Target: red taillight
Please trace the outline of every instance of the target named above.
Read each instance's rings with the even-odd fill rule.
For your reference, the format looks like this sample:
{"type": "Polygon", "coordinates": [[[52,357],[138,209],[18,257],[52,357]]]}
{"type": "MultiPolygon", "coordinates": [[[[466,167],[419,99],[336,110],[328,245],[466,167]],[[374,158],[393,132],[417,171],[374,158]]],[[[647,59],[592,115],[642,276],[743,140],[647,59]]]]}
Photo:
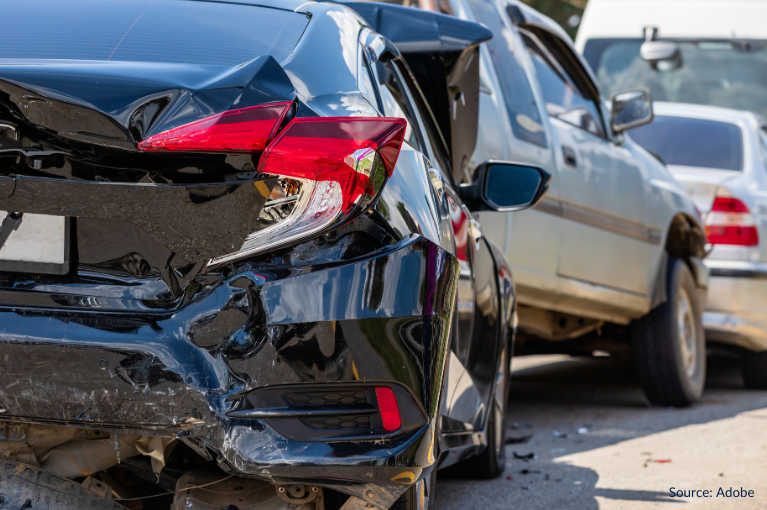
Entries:
{"type": "Polygon", "coordinates": [[[138,148],[144,151],[185,151],[210,152],[249,153],[263,151],[274,135],[291,102],[279,102],[227,111],[157,134],[139,143],[138,148]]]}
{"type": "Polygon", "coordinates": [[[377,117],[340,117],[294,118],[281,133],[275,135],[293,102],[279,102],[223,112],[152,136],[137,144],[141,151],[159,151],[214,152],[260,154],[257,171],[281,177],[280,182],[294,179],[297,192],[289,197],[269,196],[258,219],[263,219],[262,225],[250,233],[240,249],[213,259],[209,263],[212,267],[296,242],[331,228],[366,210],[392,174],[402,144],[407,123],[404,119],[377,117]],[[282,198],[288,198],[292,208],[288,212],[278,211],[282,219],[275,223],[271,208],[280,206],[282,198]]]}
{"type": "Polygon", "coordinates": [[[706,230],[708,242],[715,245],[727,245],[756,246],[759,242],[758,234],[753,217],[745,203],[735,198],[729,197],[717,197],[706,219],[706,230]]]}
{"type": "Polygon", "coordinates": [[[401,418],[399,408],[393,390],[388,387],[376,387],[375,390],[380,415],[384,430],[389,432],[398,430],[401,426],[401,418]]]}
{"type": "Polygon", "coordinates": [[[374,164],[376,153],[385,167],[386,177],[391,176],[404,136],[406,120],[397,118],[320,117],[293,119],[290,123],[267,148],[261,157],[258,168],[259,172],[319,182],[337,182],[343,196],[342,211],[346,213],[361,195],[375,196],[380,186],[376,181],[374,164]]]}
{"type": "Polygon", "coordinates": [[[750,213],[748,207],[741,201],[735,198],[729,197],[716,197],[712,207],[711,212],[741,213],[750,213]]]}

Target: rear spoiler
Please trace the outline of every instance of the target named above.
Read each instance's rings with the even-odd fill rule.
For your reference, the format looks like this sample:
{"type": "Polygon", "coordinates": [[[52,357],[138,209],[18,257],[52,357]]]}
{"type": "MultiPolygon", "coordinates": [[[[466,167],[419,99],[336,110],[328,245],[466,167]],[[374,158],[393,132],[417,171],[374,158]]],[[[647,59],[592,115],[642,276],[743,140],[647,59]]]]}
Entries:
{"type": "Polygon", "coordinates": [[[482,25],[442,14],[391,4],[376,2],[339,2],[359,13],[371,28],[391,41],[406,60],[423,93],[450,148],[453,174],[457,181],[461,181],[464,169],[467,165],[476,145],[479,107],[479,44],[492,38],[492,32],[482,25]]]}

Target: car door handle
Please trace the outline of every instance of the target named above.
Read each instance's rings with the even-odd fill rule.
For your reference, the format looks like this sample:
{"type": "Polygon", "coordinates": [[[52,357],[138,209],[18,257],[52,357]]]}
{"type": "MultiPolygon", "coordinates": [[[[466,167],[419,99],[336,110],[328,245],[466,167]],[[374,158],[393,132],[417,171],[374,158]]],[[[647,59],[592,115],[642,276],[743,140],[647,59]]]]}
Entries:
{"type": "Polygon", "coordinates": [[[563,155],[565,164],[572,167],[577,167],[577,160],[575,152],[571,147],[562,145],[562,151],[563,155]]]}

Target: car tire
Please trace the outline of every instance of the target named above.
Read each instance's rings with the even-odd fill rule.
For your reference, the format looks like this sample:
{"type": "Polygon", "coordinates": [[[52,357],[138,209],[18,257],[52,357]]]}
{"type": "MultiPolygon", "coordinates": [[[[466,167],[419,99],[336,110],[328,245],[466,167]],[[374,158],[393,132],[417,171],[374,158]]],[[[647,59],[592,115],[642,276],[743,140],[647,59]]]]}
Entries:
{"type": "Polygon", "coordinates": [[[667,280],[667,300],[634,324],[632,335],[635,362],[640,382],[648,399],[655,404],[680,407],[690,405],[701,397],[705,381],[706,365],[705,338],[701,320],[701,305],[698,298],[698,290],[690,270],[683,260],[672,258],[668,261],[667,280]]]}
{"type": "Polygon", "coordinates": [[[406,491],[390,508],[390,510],[433,510],[435,506],[437,478],[436,476],[437,470],[435,465],[430,474],[425,478],[410,486],[406,491]]]}
{"type": "Polygon", "coordinates": [[[82,485],[71,480],[59,477],[51,473],[29,465],[8,461],[0,461],[0,508],[40,510],[126,510],[116,501],[99,497],[87,491],[82,485]]]}
{"type": "Polygon", "coordinates": [[[746,352],[742,358],[742,374],[746,388],[757,389],[767,389],[767,352],[746,352]]]}

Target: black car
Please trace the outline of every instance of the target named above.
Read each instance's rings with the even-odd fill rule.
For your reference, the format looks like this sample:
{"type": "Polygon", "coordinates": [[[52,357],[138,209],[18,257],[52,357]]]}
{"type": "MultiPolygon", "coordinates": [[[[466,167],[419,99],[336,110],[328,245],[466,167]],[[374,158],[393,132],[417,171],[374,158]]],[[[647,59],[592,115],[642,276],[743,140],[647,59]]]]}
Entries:
{"type": "Polygon", "coordinates": [[[135,508],[143,500],[144,508],[286,508],[293,503],[325,508],[423,508],[437,469],[453,465],[480,478],[496,476],[503,470],[505,405],[515,311],[513,281],[501,254],[483,238],[470,210],[525,208],[544,194],[549,175],[534,167],[493,161],[481,166],[473,183],[465,167],[476,142],[479,81],[478,45],[492,35],[485,27],[446,16],[384,4],[341,4],[280,0],[189,1],[185,0],[31,0],[5,4],[0,25],[0,455],[0,508],[135,508]]]}

